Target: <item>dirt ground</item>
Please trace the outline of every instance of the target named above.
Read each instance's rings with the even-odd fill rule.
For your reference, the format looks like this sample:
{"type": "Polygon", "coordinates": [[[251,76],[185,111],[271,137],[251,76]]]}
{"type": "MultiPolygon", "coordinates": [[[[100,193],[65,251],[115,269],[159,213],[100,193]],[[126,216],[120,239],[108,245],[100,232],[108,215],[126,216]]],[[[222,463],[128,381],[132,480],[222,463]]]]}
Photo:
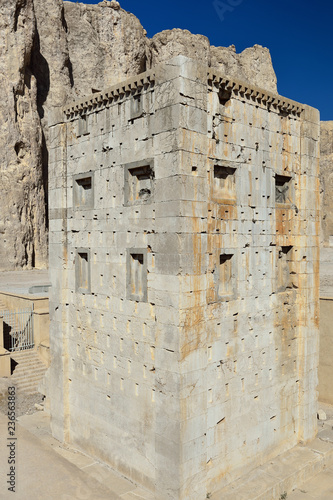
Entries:
{"type": "MultiPolygon", "coordinates": [[[[35,407],[35,404],[42,405],[44,397],[42,394],[38,393],[31,394],[27,394],[23,392],[17,391],[16,394],[15,409],[16,417],[19,417],[23,415],[29,415],[34,413],[39,410],[35,407]]],[[[8,389],[7,389],[10,384],[8,379],[0,379],[0,413],[6,415],[8,410],[8,389]]]]}

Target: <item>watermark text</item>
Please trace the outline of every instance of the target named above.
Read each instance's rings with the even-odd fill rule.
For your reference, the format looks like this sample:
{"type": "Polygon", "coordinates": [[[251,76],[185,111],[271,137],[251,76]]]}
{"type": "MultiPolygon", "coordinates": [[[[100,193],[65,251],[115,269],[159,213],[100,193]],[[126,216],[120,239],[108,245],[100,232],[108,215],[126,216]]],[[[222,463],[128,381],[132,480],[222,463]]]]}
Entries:
{"type": "Polygon", "coordinates": [[[234,11],[236,7],[240,5],[244,0],[214,0],[213,3],[214,8],[218,16],[222,23],[225,19],[225,15],[234,11]]]}
{"type": "Polygon", "coordinates": [[[6,476],[7,480],[7,487],[8,491],[12,492],[16,492],[16,447],[17,439],[15,435],[16,429],[16,388],[12,386],[8,388],[8,409],[7,413],[8,417],[8,434],[7,439],[8,461],[8,472],[6,476]]]}

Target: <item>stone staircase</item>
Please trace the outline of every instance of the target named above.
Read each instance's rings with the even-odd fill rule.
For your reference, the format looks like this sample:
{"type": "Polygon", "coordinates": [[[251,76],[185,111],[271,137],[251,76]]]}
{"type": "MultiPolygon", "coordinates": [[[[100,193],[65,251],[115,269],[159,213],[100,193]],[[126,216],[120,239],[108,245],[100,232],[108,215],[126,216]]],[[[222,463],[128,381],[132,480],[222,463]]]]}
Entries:
{"type": "MultiPolygon", "coordinates": [[[[25,349],[27,350],[17,351],[11,353],[11,358],[17,363],[10,378],[11,383],[17,387],[18,391],[30,394],[38,392],[38,388],[44,377],[47,370],[47,366],[42,361],[34,349],[25,349]]],[[[15,335],[16,332],[20,330],[15,320],[15,314],[6,316],[6,322],[11,329],[11,335],[15,335]]],[[[9,310],[4,302],[0,297],[0,312],[9,310]]]]}
{"type": "Polygon", "coordinates": [[[47,368],[41,360],[35,350],[31,349],[29,350],[21,351],[12,353],[11,358],[14,359],[17,364],[10,379],[11,383],[16,386],[17,390],[29,394],[38,392],[38,388],[44,377],[47,370],[47,368]]]}

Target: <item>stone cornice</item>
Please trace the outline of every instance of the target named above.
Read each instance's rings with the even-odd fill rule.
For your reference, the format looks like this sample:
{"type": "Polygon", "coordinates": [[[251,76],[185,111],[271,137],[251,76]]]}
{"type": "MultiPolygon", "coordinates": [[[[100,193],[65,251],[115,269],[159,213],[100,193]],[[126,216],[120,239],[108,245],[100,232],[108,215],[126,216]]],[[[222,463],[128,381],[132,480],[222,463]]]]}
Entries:
{"type": "Polygon", "coordinates": [[[231,92],[232,97],[237,97],[244,98],[257,103],[276,110],[278,112],[283,112],[287,114],[291,114],[295,116],[300,117],[305,108],[303,105],[297,102],[281,96],[278,94],[271,93],[265,90],[250,84],[246,83],[235,78],[226,77],[214,69],[210,69],[207,74],[208,80],[208,86],[220,88],[231,92]]]}
{"type": "Polygon", "coordinates": [[[71,103],[63,107],[63,113],[66,115],[67,119],[73,118],[79,115],[84,114],[90,111],[95,111],[103,108],[108,104],[114,101],[118,101],[131,95],[134,95],[144,89],[154,86],[155,79],[155,75],[154,71],[148,71],[128,79],[109,88],[102,92],[92,94],[86,97],[71,103]]]}
{"type": "MultiPolygon", "coordinates": [[[[223,75],[217,70],[213,68],[208,68],[207,77],[208,87],[222,89],[231,92],[231,97],[245,99],[279,112],[290,114],[296,117],[300,117],[305,108],[302,104],[265,90],[237,79],[223,75]]],[[[103,108],[112,102],[118,102],[125,98],[140,92],[144,89],[153,88],[155,81],[155,70],[149,70],[134,77],[130,78],[111,87],[102,92],[92,94],[68,104],[61,109],[67,119],[72,119],[80,115],[103,108]]]]}

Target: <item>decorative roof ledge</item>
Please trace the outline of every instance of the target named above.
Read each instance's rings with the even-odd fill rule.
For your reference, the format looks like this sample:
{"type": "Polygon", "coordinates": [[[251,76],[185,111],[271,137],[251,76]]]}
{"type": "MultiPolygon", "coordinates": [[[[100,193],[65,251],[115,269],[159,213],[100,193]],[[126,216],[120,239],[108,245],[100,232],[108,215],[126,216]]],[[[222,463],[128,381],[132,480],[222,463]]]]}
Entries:
{"type": "Polygon", "coordinates": [[[68,119],[73,118],[75,116],[85,114],[92,110],[101,109],[108,105],[110,102],[119,100],[130,95],[134,95],[144,89],[154,86],[155,79],[155,75],[154,71],[148,71],[128,79],[111,87],[100,93],[92,94],[84,98],[71,103],[68,105],[63,107],[63,111],[67,118],[68,119]]]}
{"type": "Polygon", "coordinates": [[[278,111],[300,117],[305,108],[299,103],[276,94],[270,93],[265,90],[255,86],[251,86],[248,84],[237,79],[224,76],[214,69],[208,70],[208,85],[212,87],[217,87],[231,93],[231,96],[245,98],[254,102],[264,105],[269,108],[272,107],[278,111]]]}
{"type": "MultiPolygon", "coordinates": [[[[276,94],[270,93],[263,89],[248,84],[235,78],[224,76],[215,69],[208,69],[207,76],[208,87],[225,90],[230,93],[230,97],[245,99],[250,100],[260,105],[275,109],[278,112],[300,117],[305,108],[299,103],[276,94]]],[[[99,93],[95,93],[64,106],[62,110],[67,119],[72,119],[80,115],[106,107],[109,103],[114,102],[138,93],[145,89],[154,87],[156,76],[155,70],[149,70],[115,85],[99,93]]]]}

